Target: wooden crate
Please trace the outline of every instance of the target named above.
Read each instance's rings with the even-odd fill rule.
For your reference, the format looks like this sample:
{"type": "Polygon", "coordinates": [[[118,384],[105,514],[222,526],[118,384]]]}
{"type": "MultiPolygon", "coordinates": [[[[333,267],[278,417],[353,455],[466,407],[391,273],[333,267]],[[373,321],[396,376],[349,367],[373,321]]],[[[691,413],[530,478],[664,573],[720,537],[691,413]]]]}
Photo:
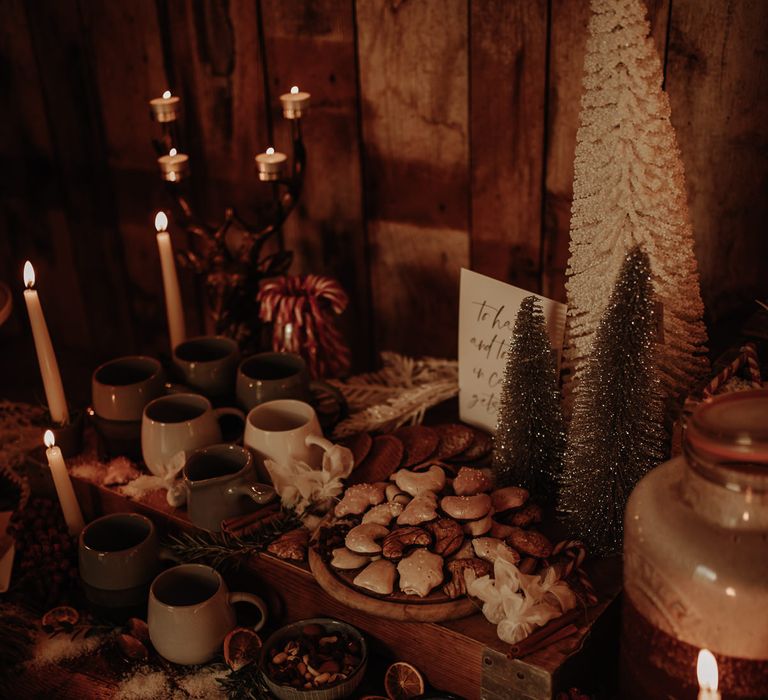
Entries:
{"type": "MultiPolygon", "coordinates": [[[[373,653],[411,662],[424,673],[432,686],[472,700],[549,700],[560,689],[592,674],[604,674],[610,650],[599,642],[601,634],[613,635],[614,648],[616,636],[611,630],[610,613],[620,589],[620,562],[616,560],[595,561],[590,571],[601,601],[596,607],[585,612],[576,634],[522,659],[512,660],[505,655],[509,647],[497,638],[494,627],[479,613],[464,619],[441,623],[400,622],[380,618],[345,606],[328,595],[319,587],[306,565],[285,562],[266,554],[252,558],[247,567],[248,585],[265,598],[279,621],[286,622],[319,615],[336,617],[348,621],[367,633],[371,639],[373,653]]],[[[162,531],[194,530],[184,511],[170,508],[161,492],[154,492],[140,502],[128,499],[109,489],[75,477],[75,488],[87,519],[106,513],[131,510],[149,515],[162,531]]]]}

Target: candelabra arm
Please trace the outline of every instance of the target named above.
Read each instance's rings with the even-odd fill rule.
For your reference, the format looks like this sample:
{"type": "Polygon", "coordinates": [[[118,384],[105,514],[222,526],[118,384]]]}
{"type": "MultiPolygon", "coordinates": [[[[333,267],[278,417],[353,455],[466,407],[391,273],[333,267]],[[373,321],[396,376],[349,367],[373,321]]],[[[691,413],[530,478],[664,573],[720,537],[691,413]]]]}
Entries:
{"type": "Polygon", "coordinates": [[[189,201],[183,194],[178,183],[166,182],[166,189],[182,215],[181,223],[184,228],[193,234],[204,237],[210,237],[215,234],[215,230],[204,223],[200,217],[196,215],[189,201]]]}

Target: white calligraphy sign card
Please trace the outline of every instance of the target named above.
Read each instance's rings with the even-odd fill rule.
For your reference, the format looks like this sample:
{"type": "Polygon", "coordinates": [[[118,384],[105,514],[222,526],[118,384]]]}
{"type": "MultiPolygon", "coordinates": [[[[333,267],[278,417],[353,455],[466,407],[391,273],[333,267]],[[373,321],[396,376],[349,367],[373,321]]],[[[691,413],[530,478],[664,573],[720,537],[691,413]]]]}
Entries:
{"type": "MultiPolygon", "coordinates": [[[[460,284],[459,332],[458,345],[460,418],[464,422],[492,432],[496,430],[496,419],[507,357],[516,318],[521,302],[532,293],[466,269],[462,269],[460,284]]],[[[556,352],[558,367],[563,344],[567,305],[534,294],[540,300],[551,344],[556,352]]]]}

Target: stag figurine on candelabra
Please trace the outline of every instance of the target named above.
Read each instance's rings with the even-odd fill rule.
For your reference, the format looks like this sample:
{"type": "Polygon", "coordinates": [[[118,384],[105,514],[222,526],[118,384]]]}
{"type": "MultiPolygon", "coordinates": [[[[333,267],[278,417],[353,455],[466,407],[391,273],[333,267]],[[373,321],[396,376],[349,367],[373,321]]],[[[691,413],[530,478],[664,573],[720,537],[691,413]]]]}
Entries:
{"type": "Polygon", "coordinates": [[[302,137],[301,120],[308,110],[310,96],[294,87],[289,94],[281,96],[284,117],[290,121],[292,137],[292,161],[289,176],[284,175],[288,157],[271,149],[255,157],[259,180],[272,185],[272,201],[263,211],[258,222],[247,222],[231,208],[227,208],[222,224],[210,225],[195,209],[184,185],[190,174],[189,155],[180,152],[177,121],[181,100],[168,91],[161,97],[150,101],[153,117],[162,126],[161,138],[154,140],[161,174],[173,203],[176,221],[189,233],[190,247],[177,253],[178,262],[202,278],[216,332],[234,338],[244,350],[259,348],[264,339],[258,296],[260,283],[265,279],[285,274],[292,262],[292,252],[285,250],[281,227],[295,207],[301,195],[307,156],[302,137]]]}

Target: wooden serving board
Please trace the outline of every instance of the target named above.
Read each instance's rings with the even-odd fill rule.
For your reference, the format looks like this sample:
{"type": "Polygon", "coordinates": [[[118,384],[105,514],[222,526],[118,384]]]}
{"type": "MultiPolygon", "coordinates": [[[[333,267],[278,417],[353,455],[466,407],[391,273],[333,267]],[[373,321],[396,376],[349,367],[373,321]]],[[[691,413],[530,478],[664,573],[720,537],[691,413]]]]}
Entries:
{"type": "Polygon", "coordinates": [[[324,591],[338,601],[354,609],[388,619],[410,622],[439,622],[459,619],[478,613],[478,608],[471,599],[464,597],[454,600],[447,599],[444,595],[434,599],[427,598],[421,599],[415,596],[402,596],[398,599],[373,597],[357,589],[344,577],[336,573],[311,546],[308,553],[309,566],[317,582],[324,591]]]}

